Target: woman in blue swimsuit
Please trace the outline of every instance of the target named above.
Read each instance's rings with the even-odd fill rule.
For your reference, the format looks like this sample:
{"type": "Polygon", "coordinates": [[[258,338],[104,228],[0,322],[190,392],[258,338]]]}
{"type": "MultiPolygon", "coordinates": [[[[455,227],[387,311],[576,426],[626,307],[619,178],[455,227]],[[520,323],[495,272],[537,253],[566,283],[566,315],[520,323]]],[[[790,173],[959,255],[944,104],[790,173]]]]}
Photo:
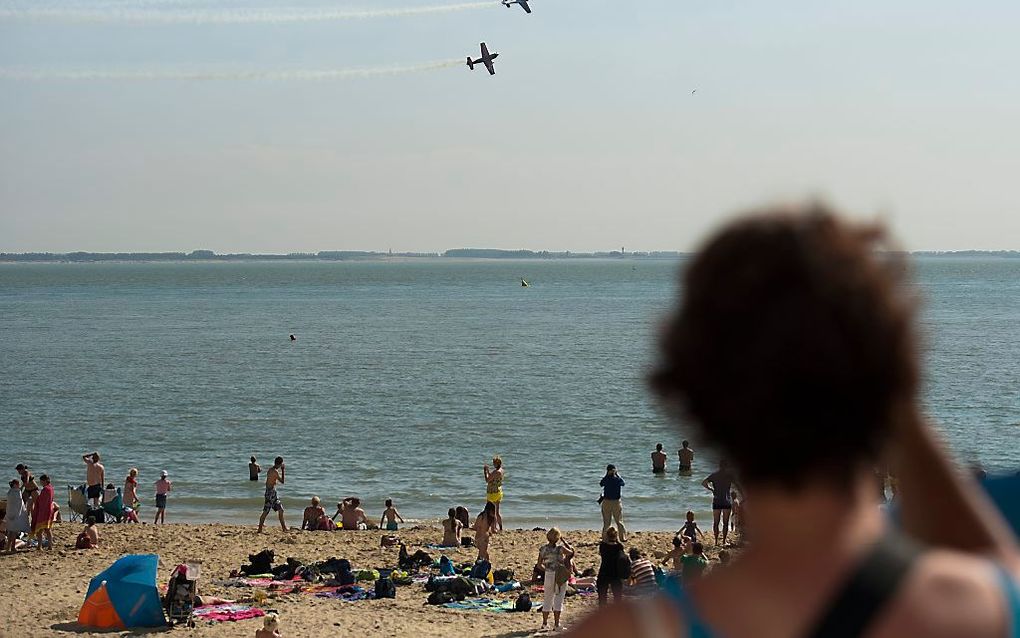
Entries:
{"type": "Polygon", "coordinates": [[[1020,554],[1016,537],[964,472],[958,472],[922,415],[918,396],[921,374],[911,288],[902,256],[890,249],[881,227],[847,222],[818,204],[757,213],[730,223],[683,267],[682,301],[664,334],[652,388],[685,422],[700,428],[701,439],[730,461],[740,478],[747,526],[753,540],[723,570],[716,570],[682,590],[672,581],[658,598],[606,607],[576,627],[573,635],[598,638],[640,637],[813,638],[845,637],[1020,638],[1020,554]],[[886,459],[895,464],[899,481],[902,530],[891,530],[874,489],[874,468],[886,459]]]}

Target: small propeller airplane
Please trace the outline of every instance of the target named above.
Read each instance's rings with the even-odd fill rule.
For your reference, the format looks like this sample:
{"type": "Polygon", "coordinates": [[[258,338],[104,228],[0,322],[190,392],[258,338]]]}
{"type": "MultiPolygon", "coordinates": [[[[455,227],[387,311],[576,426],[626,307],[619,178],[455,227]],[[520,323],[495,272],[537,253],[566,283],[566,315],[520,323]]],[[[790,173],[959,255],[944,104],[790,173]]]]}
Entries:
{"type": "Polygon", "coordinates": [[[509,8],[511,5],[516,4],[520,5],[523,10],[527,13],[530,14],[532,11],[528,4],[529,0],[502,0],[502,3],[505,7],[509,8]]]}
{"type": "Polygon", "coordinates": [[[467,57],[467,66],[473,71],[475,64],[484,64],[490,75],[495,75],[493,61],[497,58],[499,54],[495,52],[490,53],[487,48],[486,43],[480,43],[481,57],[476,60],[472,60],[470,56],[467,57]]]}

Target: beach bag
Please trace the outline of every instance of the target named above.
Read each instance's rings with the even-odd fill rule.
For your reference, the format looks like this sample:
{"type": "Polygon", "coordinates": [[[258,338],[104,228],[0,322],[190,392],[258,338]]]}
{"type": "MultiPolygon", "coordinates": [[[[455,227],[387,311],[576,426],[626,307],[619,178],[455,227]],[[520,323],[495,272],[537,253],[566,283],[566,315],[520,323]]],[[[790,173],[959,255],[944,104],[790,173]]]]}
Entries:
{"type": "Polygon", "coordinates": [[[532,603],[530,595],[528,592],[524,592],[517,597],[514,604],[514,611],[519,612],[530,612],[532,609],[532,603]]]}
{"type": "Polygon", "coordinates": [[[470,572],[470,578],[473,578],[481,580],[487,580],[492,569],[490,561],[483,559],[478,559],[475,563],[470,572]]]}
{"type": "Polygon", "coordinates": [[[361,570],[357,573],[357,581],[375,581],[379,579],[380,575],[378,571],[373,569],[367,569],[361,570]]]}
{"type": "Polygon", "coordinates": [[[499,569],[492,572],[493,579],[495,583],[506,583],[514,580],[515,574],[512,569],[499,569]]]}
{"type": "MultiPolygon", "coordinates": [[[[399,544],[399,540],[397,536],[389,535],[385,535],[381,537],[380,546],[383,547],[391,547],[399,544]]],[[[406,549],[405,552],[406,555],[406,549]]]]}
{"type": "Polygon", "coordinates": [[[444,555],[440,557],[439,564],[439,570],[441,575],[446,576],[451,576],[455,574],[454,566],[450,558],[444,555]]]}
{"type": "Polygon", "coordinates": [[[468,536],[464,536],[461,540],[461,547],[474,547],[474,539],[468,536]]]}
{"type": "Polygon", "coordinates": [[[390,578],[395,585],[409,585],[413,583],[413,580],[410,574],[405,571],[397,570],[390,573],[390,578]]]}
{"type": "Polygon", "coordinates": [[[396,588],[394,583],[389,577],[376,579],[374,590],[376,599],[390,598],[395,600],[396,594],[396,588]]]}
{"type": "Polygon", "coordinates": [[[443,605],[452,602],[454,602],[455,598],[449,591],[435,591],[430,593],[426,601],[427,605],[443,605]]]}

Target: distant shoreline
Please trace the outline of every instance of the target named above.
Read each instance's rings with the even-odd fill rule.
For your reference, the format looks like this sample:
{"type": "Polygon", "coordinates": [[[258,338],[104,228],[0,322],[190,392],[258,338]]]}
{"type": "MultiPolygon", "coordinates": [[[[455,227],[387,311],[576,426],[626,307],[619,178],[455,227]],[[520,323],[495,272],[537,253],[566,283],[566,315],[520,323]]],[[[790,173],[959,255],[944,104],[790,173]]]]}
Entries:
{"type": "MultiPolygon", "coordinates": [[[[675,260],[689,257],[690,253],[677,251],[591,252],[513,250],[492,249],[453,249],[440,253],[345,251],[322,251],[315,253],[264,254],[256,253],[234,253],[220,254],[207,250],[198,250],[190,252],[124,252],[110,253],[88,252],[52,253],[41,252],[23,253],[0,253],[0,263],[154,263],[158,262],[179,263],[204,262],[339,262],[363,261],[380,262],[386,261],[401,262],[417,260],[484,260],[488,261],[612,259],[621,260],[675,260]]],[[[915,251],[907,253],[914,257],[967,258],[978,257],[1012,259],[1020,259],[1020,250],[997,251],[964,250],[960,251],[915,251]]]]}

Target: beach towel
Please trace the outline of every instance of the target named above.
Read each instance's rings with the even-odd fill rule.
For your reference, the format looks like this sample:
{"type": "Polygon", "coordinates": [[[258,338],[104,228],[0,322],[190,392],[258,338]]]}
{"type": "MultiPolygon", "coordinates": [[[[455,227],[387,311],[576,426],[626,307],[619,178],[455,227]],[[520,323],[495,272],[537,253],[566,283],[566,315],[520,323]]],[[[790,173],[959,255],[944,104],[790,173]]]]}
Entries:
{"type": "Polygon", "coordinates": [[[458,549],[461,547],[458,545],[450,545],[434,544],[430,544],[425,546],[426,549],[438,550],[442,551],[443,550],[451,550],[458,549]]]}
{"type": "Polygon", "coordinates": [[[318,598],[337,599],[346,602],[356,602],[364,600],[370,600],[374,598],[374,592],[365,590],[363,587],[356,586],[346,586],[338,587],[334,592],[321,592],[314,595],[318,598]]]}
{"type": "Polygon", "coordinates": [[[39,492],[33,505],[31,518],[33,536],[44,530],[50,529],[52,525],[52,509],[54,493],[52,485],[45,485],[39,492]]]}
{"type": "Polygon", "coordinates": [[[211,623],[218,622],[232,622],[265,616],[265,612],[260,608],[239,604],[220,604],[218,605],[210,605],[195,608],[193,612],[196,621],[203,621],[211,623]]]}
{"type": "Polygon", "coordinates": [[[446,603],[440,606],[461,611],[500,613],[511,612],[515,612],[515,606],[513,601],[504,601],[485,598],[478,598],[474,599],[468,599],[446,603]]]}

